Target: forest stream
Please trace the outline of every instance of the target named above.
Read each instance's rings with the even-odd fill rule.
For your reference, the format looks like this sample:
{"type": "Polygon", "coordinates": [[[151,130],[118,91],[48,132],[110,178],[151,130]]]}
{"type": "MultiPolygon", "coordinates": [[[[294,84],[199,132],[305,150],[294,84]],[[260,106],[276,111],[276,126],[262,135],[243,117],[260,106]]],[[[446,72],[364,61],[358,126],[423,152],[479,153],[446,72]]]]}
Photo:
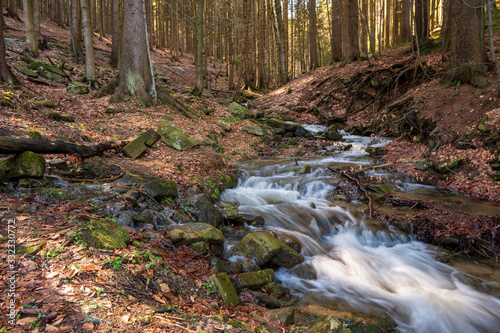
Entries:
{"type": "MultiPolygon", "coordinates": [[[[341,181],[341,176],[332,171],[339,167],[351,166],[355,167],[375,165],[380,162],[364,152],[365,146],[381,147],[388,143],[388,139],[380,138],[376,139],[350,135],[343,133],[346,143],[352,144],[352,148],[324,158],[292,160],[270,159],[247,162],[240,167],[244,170],[236,188],[224,191],[221,199],[238,205],[241,213],[263,216],[265,220],[265,229],[292,237],[300,242],[306,261],[293,269],[277,271],[276,277],[294,293],[300,295],[304,303],[325,305],[335,308],[344,303],[361,312],[381,315],[386,314],[396,321],[399,330],[405,332],[496,332],[500,326],[500,273],[492,268],[484,269],[473,263],[443,263],[435,259],[443,249],[417,241],[411,236],[391,226],[383,227],[379,221],[372,220],[365,215],[366,204],[332,200],[332,189],[341,181]],[[296,166],[311,165],[311,173],[298,174],[296,166]]],[[[409,198],[418,198],[442,203],[452,210],[466,211],[470,214],[500,214],[500,207],[494,204],[473,201],[466,197],[444,195],[432,186],[419,184],[399,174],[372,170],[373,176],[389,181],[399,194],[409,198]]],[[[381,204],[374,209],[383,209],[381,204]]]]}

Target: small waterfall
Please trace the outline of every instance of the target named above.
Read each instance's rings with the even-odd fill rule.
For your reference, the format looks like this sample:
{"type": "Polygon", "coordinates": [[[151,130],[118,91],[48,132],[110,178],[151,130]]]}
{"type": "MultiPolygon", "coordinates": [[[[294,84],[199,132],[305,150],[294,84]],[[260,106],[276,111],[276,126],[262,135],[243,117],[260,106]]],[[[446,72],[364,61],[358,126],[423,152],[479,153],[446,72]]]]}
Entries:
{"type": "MultiPolygon", "coordinates": [[[[301,242],[305,262],[291,270],[280,269],[276,275],[283,284],[298,293],[330,301],[343,301],[360,311],[389,314],[397,323],[399,330],[405,332],[500,332],[500,299],[475,289],[469,282],[467,275],[452,267],[434,259],[434,248],[410,238],[402,233],[376,229],[365,221],[359,206],[346,204],[339,205],[327,200],[328,194],[339,181],[327,168],[339,164],[368,165],[374,163],[363,150],[371,139],[346,135],[347,140],[353,144],[353,149],[334,156],[300,163],[311,165],[313,171],[308,174],[297,174],[292,171],[293,163],[272,165],[258,168],[249,166],[240,178],[238,187],[222,193],[222,200],[238,204],[240,212],[262,216],[265,220],[265,227],[276,232],[293,236],[301,242]]],[[[404,191],[429,193],[434,188],[410,182],[401,176],[397,188],[404,191]]],[[[380,138],[378,145],[385,145],[388,139],[380,138]]]]}

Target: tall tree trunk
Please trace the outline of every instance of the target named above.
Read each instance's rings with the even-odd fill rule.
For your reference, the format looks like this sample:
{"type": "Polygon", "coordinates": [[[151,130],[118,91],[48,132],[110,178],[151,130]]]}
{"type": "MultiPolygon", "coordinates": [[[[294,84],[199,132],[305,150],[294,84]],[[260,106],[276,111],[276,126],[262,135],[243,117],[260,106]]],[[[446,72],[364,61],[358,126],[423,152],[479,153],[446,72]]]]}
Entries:
{"type": "Polygon", "coordinates": [[[359,40],[359,34],[358,29],[359,25],[358,12],[358,4],[357,0],[343,0],[344,9],[342,10],[343,18],[342,41],[343,45],[343,54],[347,61],[351,62],[356,60],[360,57],[359,40]]]}
{"type": "Polygon", "coordinates": [[[288,82],[288,77],[285,66],[285,52],[284,29],[283,18],[282,13],[281,0],[274,0],[275,6],[276,15],[277,31],[277,40],[276,42],[278,46],[279,62],[278,67],[279,71],[280,83],[284,84],[288,82]]]}
{"type": "Polygon", "coordinates": [[[197,12],[197,31],[196,38],[197,44],[195,60],[196,66],[196,84],[194,88],[191,93],[196,96],[201,96],[203,92],[204,82],[203,60],[204,46],[204,32],[203,25],[204,23],[203,14],[205,3],[204,5],[204,0],[197,0],[198,5],[197,12]]]}
{"type": "Polygon", "coordinates": [[[411,38],[410,14],[410,12],[411,0],[402,0],[402,10],[401,23],[400,21],[401,27],[401,40],[402,42],[406,42],[410,40],[411,38]]]}
{"type": "MultiPolygon", "coordinates": [[[[104,25],[104,0],[99,0],[99,15],[98,19],[99,33],[99,40],[102,40],[104,36],[105,38],[104,25]]],[[[96,4],[97,6],[97,1],[96,4]]]]}
{"type": "Polygon", "coordinates": [[[264,63],[265,44],[264,42],[266,37],[265,32],[266,15],[265,12],[265,0],[258,0],[258,31],[259,39],[258,37],[259,42],[257,43],[258,51],[258,62],[257,73],[256,88],[261,89],[265,86],[264,63]]]}
{"type": "Polygon", "coordinates": [[[492,16],[492,6],[490,1],[487,1],[487,8],[488,22],[489,44],[491,60],[495,66],[495,70],[497,78],[497,92],[499,99],[500,97],[500,65],[496,57],[494,45],[493,40],[492,16]]]}
{"type": "Polygon", "coordinates": [[[4,82],[10,84],[17,84],[18,82],[17,78],[13,75],[8,66],[6,60],[6,51],[4,39],[4,34],[5,26],[3,14],[0,17],[0,82],[4,82]]]}
{"type": "Polygon", "coordinates": [[[232,26],[232,19],[231,4],[229,0],[226,0],[225,4],[227,13],[227,39],[229,71],[228,78],[228,90],[235,90],[234,79],[234,65],[233,56],[234,58],[233,51],[233,40],[232,33],[233,35],[232,26]]]}
{"type": "Polygon", "coordinates": [[[34,0],[33,3],[33,13],[35,32],[38,47],[42,50],[42,41],[43,37],[40,30],[41,24],[40,16],[41,14],[41,4],[42,0],[34,0]]]}
{"type": "MultiPolygon", "coordinates": [[[[418,39],[420,44],[424,43],[429,37],[429,19],[428,4],[428,0],[415,0],[415,23],[417,34],[418,39]]],[[[449,0],[447,1],[453,2],[453,0],[449,0]]]]}
{"type": "Polygon", "coordinates": [[[482,0],[469,0],[466,4],[461,0],[450,0],[449,30],[450,38],[450,61],[448,70],[446,74],[446,79],[450,81],[458,81],[462,83],[468,83],[474,86],[481,87],[485,86],[487,82],[484,77],[484,73],[483,62],[485,58],[484,49],[484,24],[482,11],[484,10],[482,0]]]}
{"type": "Polygon", "coordinates": [[[119,37],[120,35],[119,31],[120,29],[120,21],[119,4],[119,0],[112,0],[112,43],[111,60],[111,65],[114,69],[119,67],[119,51],[121,42],[119,37]]]}
{"type": "Polygon", "coordinates": [[[309,22],[309,48],[310,60],[309,64],[310,70],[312,70],[318,67],[318,59],[317,48],[318,50],[317,43],[317,30],[316,5],[316,0],[308,0],[309,22]]]}
{"type": "Polygon", "coordinates": [[[86,72],[85,79],[90,82],[95,88],[97,84],[96,79],[95,62],[94,53],[93,36],[92,23],[90,11],[90,0],[80,0],[83,31],[85,48],[86,72]]]}
{"type": "Polygon", "coordinates": [[[331,39],[331,43],[332,63],[338,61],[342,58],[342,33],[340,0],[332,0],[332,26],[331,39]]]}
{"type": "Polygon", "coordinates": [[[20,21],[19,14],[18,16],[18,11],[17,0],[8,0],[7,3],[7,16],[16,20],[20,21]]]}
{"type": "Polygon", "coordinates": [[[83,52],[81,48],[81,28],[79,23],[80,21],[80,11],[79,0],[71,0],[71,23],[70,21],[72,38],[73,50],[77,59],[84,57],[83,56],[83,52]]]}
{"type": "Polygon", "coordinates": [[[27,49],[34,57],[38,57],[38,50],[36,40],[36,35],[34,22],[33,11],[33,0],[23,0],[23,5],[25,13],[25,17],[26,39],[27,49]]]}
{"type": "Polygon", "coordinates": [[[149,50],[145,14],[145,5],[144,0],[124,0],[124,6],[123,21],[128,23],[123,24],[122,41],[122,46],[119,75],[113,84],[118,84],[118,89],[110,100],[112,102],[125,100],[129,95],[135,95],[147,105],[151,105],[156,99],[156,92],[149,50]]]}
{"type": "Polygon", "coordinates": [[[288,12],[289,8],[288,4],[288,0],[283,0],[283,13],[284,33],[284,38],[285,44],[284,42],[285,52],[285,70],[288,77],[289,69],[288,63],[289,61],[289,36],[288,31],[289,29],[288,24],[289,26],[288,17],[288,12]]]}

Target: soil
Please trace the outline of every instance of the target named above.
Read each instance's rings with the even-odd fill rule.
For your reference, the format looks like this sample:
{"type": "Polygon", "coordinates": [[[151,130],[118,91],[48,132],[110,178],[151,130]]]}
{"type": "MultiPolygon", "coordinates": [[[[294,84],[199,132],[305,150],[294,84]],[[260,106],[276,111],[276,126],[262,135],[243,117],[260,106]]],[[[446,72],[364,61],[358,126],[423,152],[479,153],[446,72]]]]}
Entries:
{"type": "MultiPolygon", "coordinates": [[[[197,255],[191,248],[171,246],[161,234],[129,230],[133,244],[126,249],[111,251],[88,249],[73,236],[79,231],[75,220],[104,218],[93,206],[65,201],[49,201],[35,193],[16,197],[0,192],[1,256],[5,259],[8,248],[6,240],[9,221],[15,221],[17,244],[44,243],[36,256],[16,255],[17,293],[16,308],[21,315],[17,322],[23,324],[8,332],[34,331],[161,332],[240,331],[236,323],[244,323],[250,329],[265,327],[269,330],[290,331],[292,327],[251,315],[263,315],[267,309],[256,305],[251,295],[244,291],[239,294],[244,303],[234,308],[225,306],[211,288],[208,278],[211,274],[208,257],[197,255]],[[163,286],[160,291],[151,286],[163,286]],[[153,258],[162,258],[162,264],[153,258]]],[[[385,148],[384,163],[401,172],[444,189],[495,202],[500,202],[500,185],[489,177],[495,172],[487,162],[498,157],[499,100],[492,71],[487,73],[488,87],[476,88],[466,85],[444,85],[440,80],[447,67],[440,50],[434,49],[422,57],[422,69],[407,45],[384,52],[376,59],[348,64],[341,63],[315,70],[249,103],[254,113],[303,123],[328,125],[334,123],[342,127],[361,125],[367,134],[392,136],[395,140],[385,148]],[[446,175],[416,169],[414,161],[425,159],[437,166],[461,156],[465,162],[460,168],[446,175]],[[392,102],[409,98],[403,109],[386,107],[392,102]],[[454,143],[460,140],[467,140],[472,144],[470,149],[457,149],[454,143]],[[410,119],[405,118],[412,110],[418,116],[410,119]]],[[[262,139],[242,131],[241,127],[255,125],[253,120],[234,121],[224,105],[231,102],[234,94],[228,91],[224,65],[217,61],[208,60],[208,75],[211,87],[205,91],[201,99],[188,95],[195,81],[194,61],[192,55],[184,54],[174,63],[168,51],[154,49],[151,53],[158,84],[169,87],[176,98],[189,106],[189,118],[163,102],[147,108],[134,98],[124,103],[110,104],[107,97],[97,98],[92,95],[69,95],[64,84],[32,82],[12,67],[21,84],[19,88],[1,86],[0,135],[28,138],[27,131],[39,131],[44,139],[86,144],[112,140],[131,140],[149,128],[156,129],[159,120],[168,120],[204,145],[181,153],[159,142],[136,159],[128,159],[118,150],[109,150],[101,156],[109,167],[109,172],[93,172],[92,178],[107,178],[124,170],[175,181],[181,194],[178,205],[196,190],[214,191],[206,183],[221,187],[219,175],[237,172],[238,161],[265,156],[298,156],[311,154],[329,142],[296,139],[299,144],[288,149],[276,149],[288,139],[277,142],[262,139]],[[55,121],[46,116],[46,111],[56,111],[75,118],[74,122],[55,121]],[[41,98],[56,103],[56,110],[34,105],[41,98]],[[216,123],[220,118],[231,122],[232,130],[225,133],[216,123]]],[[[75,68],[70,80],[79,81],[85,65],[72,57],[69,31],[44,20],[42,30],[50,48],[41,52],[40,60],[61,64],[65,61],[75,68]]],[[[10,64],[24,64],[19,58],[24,48],[24,24],[6,17],[7,57],[10,64]]],[[[96,35],[95,42],[98,81],[103,85],[117,74],[109,64],[111,45],[109,37],[100,41],[96,35]]],[[[63,158],[72,169],[87,161],[76,156],[54,155],[44,155],[47,162],[63,158]]],[[[0,288],[7,290],[9,266],[2,263],[0,288]]],[[[488,231],[497,230],[497,218],[486,221],[488,231]]],[[[481,220],[460,216],[460,222],[477,225],[481,220]]],[[[422,239],[437,237],[422,228],[422,239]]],[[[2,325],[9,328],[6,316],[1,316],[2,325]]],[[[7,307],[7,299],[2,296],[0,304],[7,307]]],[[[392,216],[378,216],[390,222],[392,216]]],[[[496,34],[495,45],[500,43],[496,34]]]]}

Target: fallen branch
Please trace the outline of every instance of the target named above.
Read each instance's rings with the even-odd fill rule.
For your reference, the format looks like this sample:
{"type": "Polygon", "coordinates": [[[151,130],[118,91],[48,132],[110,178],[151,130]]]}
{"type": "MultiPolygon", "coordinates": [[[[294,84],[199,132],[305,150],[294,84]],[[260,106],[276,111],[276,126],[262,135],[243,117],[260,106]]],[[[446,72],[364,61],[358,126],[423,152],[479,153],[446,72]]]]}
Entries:
{"type": "Polygon", "coordinates": [[[107,141],[96,144],[86,146],[73,144],[60,141],[49,141],[34,139],[23,139],[4,136],[0,136],[0,154],[14,154],[21,153],[25,151],[30,151],[43,154],[77,154],[83,157],[88,157],[102,154],[104,151],[112,149],[120,148],[127,144],[127,141],[107,141]]]}
{"type": "MultiPolygon", "coordinates": [[[[369,216],[371,218],[373,218],[373,201],[371,196],[365,188],[366,187],[362,186],[360,182],[355,178],[351,176],[344,172],[340,172],[340,174],[344,176],[350,180],[356,183],[359,188],[363,191],[365,195],[368,200],[369,216]]],[[[333,169],[329,167],[328,168],[329,170],[335,173],[336,171],[333,169]]]]}
{"type": "Polygon", "coordinates": [[[61,177],[62,180],[72,182],[111,182],[120,178],[125,174],[123,173],[120,174],[116,176],[104,179],[83,179],[69,178],[65,178],[61,177]]]}

